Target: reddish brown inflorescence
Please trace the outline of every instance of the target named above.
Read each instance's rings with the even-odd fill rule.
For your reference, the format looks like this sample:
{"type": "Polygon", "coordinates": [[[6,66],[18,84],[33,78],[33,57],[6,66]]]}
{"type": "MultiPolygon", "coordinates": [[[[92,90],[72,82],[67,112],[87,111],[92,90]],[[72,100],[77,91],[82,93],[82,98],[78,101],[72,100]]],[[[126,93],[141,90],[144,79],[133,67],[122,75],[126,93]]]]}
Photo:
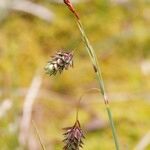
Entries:
{"type": "Polygon", "coordinates": [[[65,132],[64,134],[65,138],[63,141],[64,141],[65,145],[63,149],[64,150],[79,150],[81,147],[82,149],[83,143],[82,139],[85,138],[79,122],[78,120],[77,120],[74,125],[73,127],[64,128],[65,132]]]}
{"type": "Polygon", "coordinates": [[[75,16],[76,16],[76,17],[79,21],[79,17],[74,8],[70,0],[64,0],[64,2],[75,16]]]}

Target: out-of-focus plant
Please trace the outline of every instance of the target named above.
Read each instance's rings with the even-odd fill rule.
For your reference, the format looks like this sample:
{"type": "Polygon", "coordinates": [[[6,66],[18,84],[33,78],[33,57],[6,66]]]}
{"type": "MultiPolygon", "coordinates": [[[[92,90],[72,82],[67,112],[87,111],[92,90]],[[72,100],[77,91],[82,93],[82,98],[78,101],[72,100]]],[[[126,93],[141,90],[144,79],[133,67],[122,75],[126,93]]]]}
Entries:
{"type": "Polygon", "coordinates": [[[40,134],[37,127],[35,122],[32,120],[32,124],[35,130],[37,136],[40,144],[42,148],[42,150],[46,150],[46,149],[45,145],[44,145],[40,134]]]}
{"type": "Polygon", "coordinates": [[[29,0],[1,0],[0,3],[0,19],[2,19],[8,15],[10,13],[8,12],[15,11],[20,11],[31,14],[40,18],[49,22],[51,22],[53,19],[54,14],[48,9],[45,7],[39,4],[34,3],[29,0]]]}

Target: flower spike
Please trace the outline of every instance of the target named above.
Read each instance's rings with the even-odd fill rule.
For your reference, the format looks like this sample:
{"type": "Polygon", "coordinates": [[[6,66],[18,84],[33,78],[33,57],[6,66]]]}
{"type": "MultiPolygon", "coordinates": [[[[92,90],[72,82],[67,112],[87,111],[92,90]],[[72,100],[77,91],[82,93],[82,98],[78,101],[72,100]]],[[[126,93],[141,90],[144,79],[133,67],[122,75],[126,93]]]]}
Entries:
{"type": "Polygon", "coordinates": [[[71,52],[60,52],[62,51],[58,52],[53,56],[50,58],[52,58],[47,64],[45,67],[45,69],[46,73],[50,75],[50,76],[52,75],[56,75],[58,71],[60,73],[65,69],[66,71],[69,67],[73,67],[73,59],[72,61],[73,57],[73,53],[71,52]]]}
{"type": "Polygon", "coordinates": [[[62,141],[66,144],[65,145],[63,149],[64,150],[78,150],[83,147],[83,138],[85,138],[82,130],[80,124],[81,123],[77,120],[73,126],[71,127],[64,128],[65,132],[63,135],[64,135],[65,139],[62,141]]]}

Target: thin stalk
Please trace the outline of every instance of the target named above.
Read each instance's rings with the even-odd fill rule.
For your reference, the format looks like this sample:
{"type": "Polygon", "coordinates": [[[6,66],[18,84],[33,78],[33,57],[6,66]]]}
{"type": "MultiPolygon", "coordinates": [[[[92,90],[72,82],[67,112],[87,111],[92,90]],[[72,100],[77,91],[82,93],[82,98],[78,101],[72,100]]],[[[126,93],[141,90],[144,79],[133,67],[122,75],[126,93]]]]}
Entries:
{"type": "Polygon", "coordinates": [[[100,94],[104,95],[103,96],[104,101],[106,108],[109,119],[110,124],[114,140],[115,144],[116,150],[119,150],[119,144],[116,131],[114,124],[114,121],[113,120],[111,111],[109,107],[109,103],[106,93],[104,85],[104,82],[102,77],[101,70],[98,63],[97,57],[94,50],[91,45],[85,33],[82,25],[80,20],[77,19],[77,23],[83,39],[83,41],[87,49],[89,55],[91,59],[93,66],[95,72],[97,77],[100,90],[100,94]]]}
{"type": "Polygon", "coordinates": [[[112,117],[112,114],[110,109],[108,105],[107,104],[106,108],[109,118],[110,123],[112,130],[114,140],[115,138],[114,142],[115,140],[116,150],[119,150],[119,145],[117,137],[116,131],[112,117]]]}
{"type": "Polygon", "coordinates": [[[101,73],[101,71],[98,66],[98,63],[96,55],[94,50],[89,42],[89,41],[85,33],[82,25],[80,20],[77,20],[77,24],[82,36],[83,41],[86,46],[87,51],[91,59],[95,73],[97,74],[99,84],[102,95],[104,96],[106,92],[105,91],[104,85],[101,73]]]}
{"type": "Polygon", "coordinates": [[[91,61],[93,65],[94,71],[96,74],[100,90],[100,94],[104,95],[103,96],[104,101],[106,108],[106,109],[108,116],[112,132],[114,141],[115,143],[116,150],[119,150],[119,144],[116,131],[114,124],[114,121],[113,120],[111,111],[109,107],[109,103],[105,89],[104,84],[103,77],[102,79],[101,69],[100,69],[96,54],[92,46],[89,41],[87,36],[85,32],[82,24],[80,20],[79,16],[76,12],[73,6],[70,1],[71,0],[64,0],[64,2],[68,7],[74,15],[75,19],[76,17],[77,24],[79,29],[84,43],[86,47],[88,53],[90,57],[91,61]]]}
{"type": "Polygon", "coordinates": [[[42,150],[46,150],[45,146],[42,141],[42,139],[39,132],[37,127],[36,126],[35,122],[32,120],[32,124],[35,130],[40,143],[40,144],[42,148],[42,150]]]}

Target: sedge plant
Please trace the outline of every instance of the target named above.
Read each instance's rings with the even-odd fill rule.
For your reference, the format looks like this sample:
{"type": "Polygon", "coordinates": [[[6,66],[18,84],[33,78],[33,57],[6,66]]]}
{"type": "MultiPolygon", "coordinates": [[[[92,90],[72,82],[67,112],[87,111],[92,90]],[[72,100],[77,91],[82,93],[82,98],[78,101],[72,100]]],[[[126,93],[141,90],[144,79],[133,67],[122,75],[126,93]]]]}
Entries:
{"type": "Polygon", "coordinates": [[[64,2],[68,7],[73,14],[77,24],[83,40],[83,42],[90,57],[91,62],[93,66],[95,74],[96,74],[98,83],[99,85],[100,90],[100,94],[102,94],[104,102],[108,116],[111,128],[114,141],[116,150],[119,150],[119,144],[116,131],[114,124],[113,118],[112,117],[112,113],[110,109],[108,97],[104,86],[104,82],[102,77],[101,70],[99,66],[99,65],[96,54],[91,44],[90,43],[88,38],[85,32],[79,16],[77,12],[75,10],[70,0],[64,0],[64,2]]]}

